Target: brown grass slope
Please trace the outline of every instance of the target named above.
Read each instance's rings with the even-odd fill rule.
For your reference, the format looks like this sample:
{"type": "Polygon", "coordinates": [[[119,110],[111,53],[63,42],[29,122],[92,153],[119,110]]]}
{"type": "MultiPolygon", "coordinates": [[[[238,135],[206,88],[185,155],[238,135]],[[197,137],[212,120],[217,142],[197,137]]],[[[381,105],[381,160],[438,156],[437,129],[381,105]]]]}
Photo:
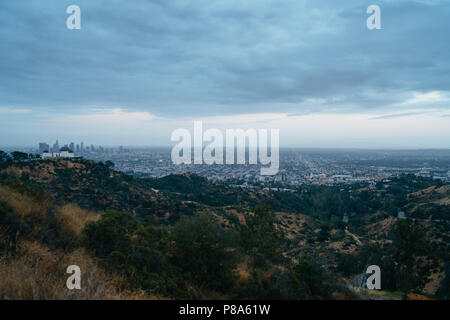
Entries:
{"type": "Polygon", "coordinates": [[[31,196],[19,192],[5,186],[0,186],[0,200],[12,209],[21,219],[21,227],[25,228],[27,218],[36,223],[30,232],[23,234],[18,231],[13,251],[7,250],[5,230],[0,230],[0,248],[4,248],[0,254],[0,299],[10,300],[35,299],[123,299],[155,299],[156,297],[148,295],[141,291],[126,290],[123,285],[124,281],[118,276],[109,272],[97,264],[96,259],[83,249],[75,247],[71,249],[58,248],[51,244],[46,244],[41,233],[53,231],[45,229],[47,225],[55,225],[60,234],[65,234],[68,241],[77,242],[84,225],[91,221],[95,221],[99,218],[98,214],[82,209],[78,205],[70,204],[54,208],[46,203],[41,203],[31,196]],[[81,270],[81,290],[69,290],[66,285],[67,278],[71,275],[66,273],[67,267],[71,265],[78,265],[81,270]],[[50,216],[54,213],[54,217],[50,216]],[[53,219],[53,223],[49,222],[53,219]]]}

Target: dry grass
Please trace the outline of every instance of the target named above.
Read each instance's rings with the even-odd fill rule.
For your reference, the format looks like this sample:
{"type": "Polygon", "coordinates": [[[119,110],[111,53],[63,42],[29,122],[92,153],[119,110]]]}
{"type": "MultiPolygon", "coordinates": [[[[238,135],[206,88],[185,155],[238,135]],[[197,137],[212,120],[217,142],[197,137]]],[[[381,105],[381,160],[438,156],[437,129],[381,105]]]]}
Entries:
{"type": "MultiPolygon", "coordinates": [[[[46,300],[87,299],[91,300],[110,299],[132,300],[157,299],[141,291],[132,291],[123,289],[123,279],[117,275],[112,275],[99,266],[94,257],[81,248],[71,252],[65,252],[61,250],[51,250],[40,242],[30,237],[26,239],[19,239],[14,256],[0,253],[0,299],[29,300],[46,300]],[[67,267],[71,265],[78,265],[81,270],[81,290],[69,290],[65,284],[70,274],[66,273],[67,267]]],[[[45,224],[49,217],[50,208],[47,202],[41,203],[29,196],[21,194],[5,186],[0,186],[0,200],[4,201],[10,205],[16,213],[22,216],[31,215],[38,215],[44,220],[40,222],[45,224]]],[[[55,209],[56,217],[59,223],[59,228],[73,235],[73,241],[78,238],[86,223],[98,220],[100,215],[87,211],[74,204],[69,204],[55,209]]],[[[5,238],[0,229],[0,241],[5,238]]]]}
{"type": "Polygon", "coordinates": [[[437,272],[439,273],[434,273],[430,276],[429,281],[425,286],[424,290],[422,291],[426,294],[431,295],[435,295],[437,291],[438,290],[442,280],[445,278],[445,272],[437,272]]]}
{"type": "Polygon", "coordinates": [[[22,216],[28,215],[30,213],[39,211],[43,206],[30,197],[22,194],[13,190],[8,187],[4,186],[0,186],[0,201],[6,202],[13,208],[15,212],[22,216]]]}
{"type": "Polygon", "coordinates": [[[414,293],[408,293],[408,299],[411,300],[435,300],[431,298],[426,296],[414,293]]]}
{"type": "Polygon", "coordinates": [[[0,283],[0,299],[50,299],[54,294],[54,283],[52,280],[52,268],[56,263],[56,259],[43,247],[37,243],[33,242],[31,243],[24,243],[20,245],[18,255],[14,259],[4,256],[0,258],[0,277],[2,280],[0,283]]]}
{"type": "Polygon", "coordinates": [[[86,224],[89,222],[97,221],[100,217],[100,215],[81,208],[75,204],[67,204],[57,209],[57,218],[60,223],[62,228],[72,233],[78,237],[86,224]]]}
{"type": "Polygon", "coordinates": [[[0,299],[32,300],[30,299],[49,300],[86,299],[93,300],[116,299],[131,300],[156,299],[156,297],[148,296],[142,291],[133,291],[121,290],[122,278],[108,274],[96,264],[95,260],[87,253],[81,249],[72,253],[52,252],[38,242],[25,241],[19,244],[17,255],[13,257],[0,257],[0,299]],[[69,265],[78,265],[81,270],[81,290],[68,290],[65,283],[70,274],[66,274],[66,270],[69,265]]]}

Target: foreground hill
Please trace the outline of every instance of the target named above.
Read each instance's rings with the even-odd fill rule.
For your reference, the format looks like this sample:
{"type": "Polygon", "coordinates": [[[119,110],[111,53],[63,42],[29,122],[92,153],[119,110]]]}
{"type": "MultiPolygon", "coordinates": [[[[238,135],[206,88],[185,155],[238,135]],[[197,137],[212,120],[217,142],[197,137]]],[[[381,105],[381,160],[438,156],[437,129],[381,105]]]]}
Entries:
{"type": "MultiPolygon", "coordinates": [[[[2,264],[4,273],[12,271],[18,263],[24,265],[35,259],[32,252],[49,259],[49,269],[36,270],[35,275],[56,275],[51,279],[59,290],[31,297],[56,298],[69,297],[65,289],[55,284],[65,277],[57,272],[63,266],[50,261],[68,262],[73,256],[97,271],[92,273],[101,278],[89,283],[104,283],[108,290],[93,294],[94,288],[72,298],[145,298],[154,297],[187,298],[278,298],[291,299],[314,298],[401,298],[400,290],[415,298],[426,297],[448,298],[449,277],[450,187],[442,183],[412,176],[404,176],[373,186],[361,184],[335,187],[306,186],[291,192],[264,190],[246,190],[212,182],[192,174],[170,176],[159,179],[138,179],[113,170],[110,166],[81,159],[71,160],[43,160],[11,162],[0,166],[0,201],[2,216],[0,232],[4,234],[2,264]],[[366,292],[360,288],[366,268],[371,263],[382,267],[382,292],[366,292]],[[403,238],[414,238],[408,249],[413,260],[403,261],[400,255],[403,238]],[[412,273],[406,284],[395,280],[406,271],[412,273]],[[403,211],[408,219],[398,219],[398,211],[403,211]]],[[[18,280],[0,290],[3,297],[25,297],[16,292],[18,280]]],[[[16,276],[27,283],[35,281],[22,273],[16,276]]]]}
{"type": "Polygon", "coordinates": [[[74,205],[56,206],[48,196],[24,185],[0,186],[0,276],[2,280],[0,284],[0,299],[152,299],[156,298],[140,290],[123,289],[125,279],[116,273],[112,273],[99,264],[95,256],[76,244],[80,239],[82,230],[87,223],[97,221],[100,216],[74,205]],[[77,265],[83,270],[82,289],[72,291],[67,289],[66,280],[69,275],[65,273],[69,265],[77,265]]]}

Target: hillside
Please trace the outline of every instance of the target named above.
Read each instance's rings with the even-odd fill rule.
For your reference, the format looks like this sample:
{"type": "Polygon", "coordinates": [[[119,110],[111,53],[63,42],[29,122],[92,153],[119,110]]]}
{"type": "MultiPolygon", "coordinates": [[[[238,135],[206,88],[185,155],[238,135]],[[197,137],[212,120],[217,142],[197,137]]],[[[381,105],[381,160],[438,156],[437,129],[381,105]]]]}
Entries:
{"type": "Polygon", "coordinates": [[[14,187],[0,185],[0,247],[2,251],[0,258],[0,299],[151,299],[156,298],[140,290],[133,290],[121,289],[125,280],[117,274],[111,273],[99,264],[96,258],[85,249],[76,245],[80,239],[82,230],[87,222],[99,220],[99,215],[80,208],[76,205],[55,206],[46,195],[21,185],[14,187]],[[71,291],[67,289],[65,283],[68,276],[64,273],[68,266],[76,264],[84,271],[83,275],[82,290],[71,291]]]}
{"type": "Polygon", "coordinates": [[[2,273],[17,271],[16,265],[28,266],[34,260],[45,261],[46,268],[37,270],[34,277],[55,276],[50,280],[58,289],[37,294],[29,287],[19,294],[18,282],[37,283],[23,271],[0,289],[2,297],[61,298],[255,298],[289,299],[318,298],[333,299],[402,297],[396,292],[406,290],[417,295],[439,298],[448,297],[450,216],[449,207],[450,187],[438,182],[412,176],[403,176],[375,186],[359,184],[333,187],[317,186],[304,186],[290,193],[266,190],[246,190],[212,182],[192,174],[169,176],[159,179],[138,179],[113,170],[110,166],[81,159],[17,162],[5,164],[0,167],[1,232],[3,236],[2,273]],[[58,273],[64,263],[74,259],[94,270],[90,283],[104,283],[102,292],[96,292],[97,285],[73,296],[58,284],[66,278],[58,273]],[[428,247],[427,252],[414,252],[414,286],[406,286],[394,280],[402,270],[394,264],[403,235],[425,240],[417,249],[428,247]],[[381,265],[383,272],[382,283],[383,293],[363,292],[357,285],[369,264],[381,265]],[[399,219],[396,214],[402,210],[410,220],[399,219]],[[348,223],[342,220],[343,215],[348,216],[348,223]],[[310,283],[311,276],[318,280],[310,283]]]}
{"type": "Polygon", "coordinates": [[[113,170],[106,165],[82,159],[71,160],[20,162],[0,170],[0,174],[5,178],[16,179],[23,183],[30,184],[41,190],[45,191],[56,200],[66,203],[73,202],[89,210],[100,211],[107,209],[130,212],[134,215],[142,217],[149,216],[156,219],[168,219],[174,214],[192,213],[191,205],[180,201],[175,201],[163,196],[156,190],[149,186],[143,181],[113,170]]]}

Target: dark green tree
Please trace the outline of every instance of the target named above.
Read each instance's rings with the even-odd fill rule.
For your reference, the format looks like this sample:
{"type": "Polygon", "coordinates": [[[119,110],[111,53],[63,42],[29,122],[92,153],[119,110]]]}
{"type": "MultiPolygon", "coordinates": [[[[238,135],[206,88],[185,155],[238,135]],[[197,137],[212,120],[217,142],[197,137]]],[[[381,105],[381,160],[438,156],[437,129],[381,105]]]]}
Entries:
{"type": "Polygon", "coordinates": [[[255,209],[254,214],[246,216],[246,224],[241,226],[240,231],[242,248],[252,257],[254,265],[259,267],[263,267],[267,266],[267,262],[278,263],[282,261],[281,251],[282,247],[283,233],[276,226],[276,216],[270,211],[268,207],[260,206],[255,209]]]}
{"type": "Polygon", "coordinates": [[[6,162],[11,159],[10,155],[7,153],[1,150],[0,151],[0,163],[6,162]]]}
{"type": "Polygon", "coordinates": [[[20,216],[14,212],[12,208],[6,202],[0,201],[0,247],[8,254],[14,254],[16,249],[17,239],[20,231],[20,227],[21,221],[20,216]]]}
{"type": "Polygon", "coordinates": [[[15,151],[11,152],[12,157],[14,161],[20,161],[25,160],[29,158],[29,155],[26,153],[18,151],[15,151]]]}
{"type": "Polygon", "coordinates": [[[362,271],[360,260],[358,256],[353,254],[339,254],[337,258],[337,270],[347,277],[354,274],[361,273],[361,269],[362,271]]]}
{"type": "Polygon", "coordinates": [[[327,241],[330,237],[330,227],[326,225],[323,225],[317,237],[317,239],[319,242],[323,242],[327,241]]]}
{"type": "Polygon", "coordinates": [[[446,276],[445,277],[442,281],[438,290],[436,293],[436,296],[440,299],[450,299],[450,268],[447,264],[445,272],[446,276]]]}
{"type": "Polygon", "coordinates": [[[88,223],[83,231],[83,244],[97,254],[101,256],[105,257],[114,251],[125,251],[129,248],[132,238],[133,233],[137,230],[137,221],[133,219],[130,214],[116,211],[107,211],[99,221],[88,223]]]}
{"type": "Polygon", "coordinates": [[[211,216],[201,214],[194,216],[181,218],[174,227],[172,233],[172,262],[183,270],[184,274],[195,282],[204,287],[211,289],[223,291],[232,288],[234,280],[233,271],[235,267],[235,260],[233,252],[225,246],[225,240],[223,232],[211,216]]]}
{"type": "Polygon", "coordinates": [[[328,299],[331,293],[331,288],[326,282],[325,274],[319,266],[313,263],[307,257],[301,257],[298,262],[289,269],[289,276],[294,298],[301,299],[328,299]]]}
{"type": "Polygon", "coordinates": [[[398,221],[393,232],[393,258],[396,265],[399,289],[403,292],[403,298],[407,299],[408,293],[414,290],[421,290],[426,283],[431,272],[430,266],[425,259],[430,249],[430,243],[423,229],[417,224],[410,219],[407,219],[398,221]]]}
{"type": "Polygon", "coordinates": [[[105,162],[105,165],[109,168],[113,168],[115,165],[112,161],[108,160],[105,162]]]}

